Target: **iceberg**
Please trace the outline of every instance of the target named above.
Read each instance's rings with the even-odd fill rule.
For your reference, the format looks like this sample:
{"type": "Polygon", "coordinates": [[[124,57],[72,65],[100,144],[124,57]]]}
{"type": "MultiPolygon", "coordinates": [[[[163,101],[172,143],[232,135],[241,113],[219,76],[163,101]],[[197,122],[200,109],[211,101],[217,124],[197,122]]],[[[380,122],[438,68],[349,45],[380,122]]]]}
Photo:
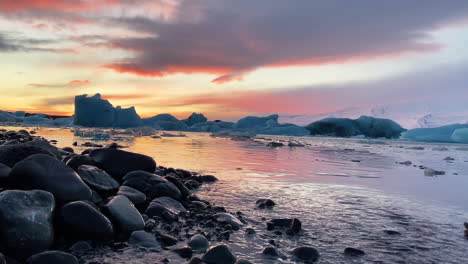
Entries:
{"type": "Polygon", "coordinates": [[[169,114],[161,114],[148,118],[143,119],[143,123],[148,126],[158,129],[162,130],[175,131],[184,131],[188,130],[188,128],[187,124],[182,121],[179,120],[175,117],[169,114]]]}
{"type": "Polygon", "coordinates": [[[342,137],[351,137],[361,135],[372,138],[386,138],[388,139],[400,137],[401,133],[407,131],[394,121],[388,119],[384,119],[367,116],[362,116],[356,119],[342,118],[326,118],[312,123],[306,126],[305,128],[310,131],[310,135],[322,135],[342,137]]]}
{"type": "Polygon", "coordinates": [[[412,141],[429,142],[452,143],[468,143],[467,137],[466,133],[468,132],[468,124],[454,124],[433,128],[418,128],[406,131],[402,134],[401,139],[411,140],[412,141]]]}
{"type": "Polygon", "coordinates": [[[233,128],[234,124],[233,122],[215,121],[206,121],[208,122],[199,123],[192,125],[189,129],[190,131],[197,132],[218,132],[224,130],[229,130],[233,128]]]}
{"type": "Polygon", "coordinates": [[[74,124],[77,125],[89,127],[117,127],[124,128],[142,126],[143,122],[136,112],[133,106],[126,109],[120,107],[114,108],[112,104],[107,100],[101,99],[101,95],[99,93],[89,97],[86,94],[75,96],[75,105],[74,124]]]}
{"type": "Polygon", "coordinates": [[[191,116],[184,120],[182,120],[183,122],[187,124],[187,126],[192,126],[200,123],[204,123],[208,121],[208,120],[203,114],[199,114],[194,112],[194,113],[191,114],[191,116]]]}
{"type": "Polygon", "coordinates": [[[275,114],[276,115],[265,116],[267,117],[262,117],[248,116],[241,119],[234,125],[234,128],[241,129],[250,129],[261,128],[274,125],[274,124],[278,124],[278,118],[279,116],[275,114]]]}

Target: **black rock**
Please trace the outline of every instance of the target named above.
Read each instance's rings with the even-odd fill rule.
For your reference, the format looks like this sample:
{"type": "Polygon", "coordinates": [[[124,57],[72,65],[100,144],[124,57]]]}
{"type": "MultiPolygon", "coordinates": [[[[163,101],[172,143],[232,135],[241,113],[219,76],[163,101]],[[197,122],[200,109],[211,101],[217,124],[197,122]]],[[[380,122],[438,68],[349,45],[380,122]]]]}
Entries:
{"type": "Polygon", "coordinates": [[[267,257],[270,258],[277,258],[281,257],[281,253],[274,247],[266,247],[262,250],[262,254],[267,257]]]}
{"type": "Polygon", "coordinates": [[[177,248],[172,250],[173,252],[177,254],[181,257],[186,259],[190,259],[192,257],[193,253],[191,248],[189,247],[184,247],[180,248],[177,248]]]}
{"type": "Polygon", "coordinates": [[[156,239],[154,235],[145,231],[133,231],[131,235],[129,240],[129,244],[136,246],[150,248],[160,248],[161,246],[157,240],[156,239]]]}
{"type": "Polygon", "coordinates": [[[29,144],[24,143],[22,144],[8,145],[4,146],[0,146],[0,162],[10,167],[12,167],[17,163],[30,156],[36,154],[45,154],[54,157],[56,156],[53,153],[43,148],[36,146],[32,146],[29,144]]]}
{"type": "Polygon", "coordinates": [[[228,213],[219,213],[214,215],[214,218],[218,223],[227,224],[231,225],[232,229],[237,230],[239,230],[242,225],[243,225],[238,218],[228,213]]]}
{"type": "Polygon", "coordinates": [[[81,178],[88,186],[94,190],[99,193],[105,194],[109,194],[114,193],[119,187],[119,183],[115,180],[106,172],[94,166],[90,165],[80,165],[77,171],[81,178]]]}
{"type": "Polygon", "coordinates": [[[81,201],[77,201],[66,204],[60,209],[60,214],[64,223],[64,230],[67,235],[76,240],[80,239],[87,240],[87,239],[94,240],[108,240],[112,238],[114,233],[112,224],[109,219],[105,216],[97,209],[86,202],[81,201]]]}
{"type": "Polygon", "coordinates": [[[203,182],[212,183],[218,181],[217,177],[216,177],[212,175],[204,175],[200,176],[203,182]]]}
{"type": "Polygon", "coordinates": [[[198,181],[194,180],[186,180],[184,184],[189,190],[193,190],[199,188],[201,185],[198,181]]]}
{"type": "Polygon", "coordinates": [[[120,179],[130,172],[135,171],[142,170],[140,171],[154,172],[156,167],[156,163],[153,158],[145,155],[125,151],[111,148],[106,148],[102,149],[95,149],[89,154],[92,159],[96,162],[97,166],[104,170],[117,179],[120,179]]]}
{"type": "Polygon", "coordinates": [[[80,166],[83,165],[95,165],[95,162],[87,155],[75,155],[71,157],[70,158],[66,163],[67,165],[76,171],[77,171],[80,166]]]}
{"type": "Polygon", "coordinates": [[[384,230],[384,232],[388,235],[401,235],[401,233],[397,231],[391,230],[384,230]]]}
{"type": "Polygon", "coordinates": [[[144,203],[146,200],[147,199],[145,194],[135,189],[128,186],[120,186],[120,187],[118,190],[117,195],[123,195],[127,197],[132,203],[136,205],[144,203]]]}
{"type": "Polygon", "coordinates": [[[203,255],[202,259],[205,263],[210,264],[233,264],[236,262],[236,258],[232,253],[230,248],[226,245],[220,245],[212,247],[203,255]]]}
{"type": "Polygon", "coordinates": [[[179,190],[183,198],[184,198],[188,197],[191,193],[190,192],[187,188],[180,180],[173,176],[166,176],[164,178],[175,185],[179,190]]]}
{"type": "Polygon", "coordinates": [[[256,203],[257,207],[262,209],[263,208],[267,208],[265,207],[269,208],[274,207],[276,204],[273,200],[269,199],[260,199],[256,201],[256,203]]]}
{"type": "Polygon", "coordinates": [[[346,247],[348,248],[345,248],[344,253],[345,255],[354,257],[359,256],[365,255],[365,252],[359,249],[354,248],[350,247],[346,247]]]}
{"type": "Polygon", "coordinates": [[[294,249],[292,252],[293,257],[297,260],[304,261],[308,261],[312,262],[317,261],[319,257],[319,253],[315,248],[303,246],[304,247],[299,247],[294,249]]]}
{"type": "Polygon", "coordinates": [[[64,151],[66,152],[73,153],[74,153],[74,152],[73,148],[69,147],[64,147],[60,149],[64,151]]]}
{"type": "Polygon", "coordinates": [[[86,241],[79,241],[75,243],[68,249],[72,252],[85,252],[89,250],[93,249],[92,245],[86,241]]]}
{"type": "Polygon", "coordinates": [[[10,174],[10,178],[23,188],[40,189],[48,191],[52,193],[58,202],[67,202],[79,200],[90,200],[92,195],[91,191],[75,171],[58,160],[48,155],[42,154],[35,154],[17,163],[13,168],[10,174]]]}
{"type": "Polygon", "coordinates": [[[0,254],[0,264],[7,264],[7,261],[5,257],[1,252],[0,254]]]}
{"type": "Polygon", "coordinates": [[[143,230],[145,225],[143,218],[139,212],[134,206],[130,200],[125,196],[121,195],[117,195],[110,200],[104,207],[106,213],[111,220],[114,225],[114,227],[125,234],[130,234],[135,231],[143,230]]]}
{"type": "Polygon", "coordinates": [[[179,190],[174,184],[159,176],[145,171],[134,171],[129,173],[123,177],[123,185],[131,187],[143,193],[150,199],[166,196],[178,200],[182,199],[182,195],[179,190]]]}
{"type": "Polygon", "coordinates": [[[284,144],[280,142],[276,142],[272,141],[273,142],[269,142],[266,146],[271,147],[280,147],[284,146],[284,144]]]}
{"type": "Polygon", "coordinates": [[[201,252],[205,252],[208,247],[209,247],[209,243],[208,239],[204,236],[200,234],[197,234],[193,236],[188,243],[188,245],[194,250],[192,251],[201,252]]]}
{"type": "Polygon", "coordinates": [[[159,217],[163,217],[163,213],[168,211],[169,212],[175,215],[178,215],[183,212],[187,212],[184,206],[177,201],[169,197],[158,197],[160,198],[155,198],[149,205],[145,212],[145,214],[149,216],[150,217],[158,216],[159,217]]]}
{"type": "Polygon", "coordinates": [[[55,263],[60,264],[78,264],[78,259],[74,256],[68,253],[63,252],[59,251],[47,251],[34,255],[27,259],[26,263],[29,264],[51,264],[55,263]]]}
{"type": "Polygon", "coordinates": [[[25,258],[48,249],[52,245],[54,237],[54,232],[52,224],[52,215],[55,205],[54,197],[51,193],[39,190],[29,191],[7,190],[0,193],[0,241],[7,254],[14,257],[25,258]]]}
{"type": "Polygon", "coordinates": [[[169,235],[161,234],[159,236],[159,240],[166,246],[172,246],[177,244],[177,239],[169,235]]]}
{"type": "Polygon", "coordinates": [[[237,260],[235,264],[253,264],[253,263],[247,260],[243,259],[238,259],[240,260],[237,260]]]}

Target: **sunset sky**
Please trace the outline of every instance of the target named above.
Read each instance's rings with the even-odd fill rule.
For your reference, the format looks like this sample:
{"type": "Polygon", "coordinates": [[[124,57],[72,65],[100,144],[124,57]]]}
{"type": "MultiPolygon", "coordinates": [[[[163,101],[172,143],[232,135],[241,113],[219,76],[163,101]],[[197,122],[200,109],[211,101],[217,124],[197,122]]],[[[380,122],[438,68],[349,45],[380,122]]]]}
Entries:
{"type": "Polygon", "coordinates": [[[134,105],[141,116],[146,117],[161,113],[171,113],[181,118],[194,111],[204,113],[211,119],[233,120],[245,115],[284,114],[314,114],[354,107],[405,102],[468,100],[468,0],[385,1],[365,0],[358,1],[338,0],[316,1],[308,0],[273,1],[269,0],[35,0],[0,0],[0,109],[12,111],[20,110],[58,114],[72,114],[74,95],[100,93],[114,104],[126,107],[134,105]]]}

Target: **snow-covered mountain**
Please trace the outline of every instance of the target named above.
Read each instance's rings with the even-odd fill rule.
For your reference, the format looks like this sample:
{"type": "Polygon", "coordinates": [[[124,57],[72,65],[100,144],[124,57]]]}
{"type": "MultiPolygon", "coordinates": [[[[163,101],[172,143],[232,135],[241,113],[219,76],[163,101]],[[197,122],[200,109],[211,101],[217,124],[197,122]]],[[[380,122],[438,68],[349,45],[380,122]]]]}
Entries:
{"type": "Polygon", "coordinates": [[[450,102],[448,103],[404,103],[384,105],[364,107],[356,107],[344,109],[339,111],[312,115],[281,115],[279,119],[280,123],[290,123],[304,126],[310,123],[321,119],[330,117],[351,118],[357,118],[362,115],[372,116],[379,118],[385,118],[393,120],[405,128],[409,129],[416,128],[436,127],[456,123],[468,123],[468,103],[458,103],[450,102]]]}

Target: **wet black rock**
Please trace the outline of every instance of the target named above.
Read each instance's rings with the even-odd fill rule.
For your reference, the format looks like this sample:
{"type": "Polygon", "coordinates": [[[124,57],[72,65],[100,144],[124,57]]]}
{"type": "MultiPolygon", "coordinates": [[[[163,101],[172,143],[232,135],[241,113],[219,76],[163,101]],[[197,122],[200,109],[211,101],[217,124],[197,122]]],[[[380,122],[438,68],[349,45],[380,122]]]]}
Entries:
{"type": "Polygon", "coordinates": [[[247,235],[252,235],[256,233],[256,231],[252,228],[247,228],[246,227],[245,232],[247,235]]]}
{"type": "Polygon", "coordinates": [[[253,264],[253,263],[247,260],[243,259],[240,259],[236,261],[235,264],[253,264]]]}
{"type": "Polygon", "coordinates": [[[214,215],[214,219],[219,223],[228,224],[232,226],[232,229],[237,230],[239,230],[242,225],[243,225],[241,221],[236,217],[228,213],[219,213],[214,215]]]}
{"type": "Polygon", "coordinates": [[[265,208],[270,208],[275,206],[276,204],[273,200],[269,199],[260,199],[256,201],[256,203],[257,207],[262,209],[265,208]]]}
{"type": "Polygon", "coordinates": [[[156,167],[156,163],[153,158],[145,155],[125,151],[112,148],[106,148],[102,149],[96,149],[90,152],[90,156],[97,165],[99,167],[104,170],[117,179],[120,179],[130,172],[135,171],[142,170],[140,171],[154,172],[156,167]]]}
{"type": "Polygon", "coordinates": [[[189,247],[184,247],[180,248],[176,248],[171,251],[177,254],[181,257],[186,259],[190,259],[192,257],[193,253],[191,248],[189,247]]]}
{"type": "Polygon", "coordinates": [[[200,187],[201,185],[202,184],[195,180],[186,180],[188,181],[184,181],[186,182],[184,183],[186,187],[190,190],[194,190],[200,187]]]}
{"type": "Polygon", "coordinates": [[[191,193],[183,183],[177,178],[173,176],[165,176],[164,178],[175,185],[179,190],[183,198],[184,198],[188,197],[191,193]]]}
{"type": "Polygon", "coordinates": [[[92,246],[89,242],[85,241],[78,241],[72,245],[69,249],[72,252],[76,252],[80,253],[85,252],[94,248],[92,246]]]}
{"type": "Polygon", "coordinates": [[[204,236],[200,234],[197,234],[193,236],[188,243],[189,247],[193,249],[193,251],[198,252],[205,252],[209,246],[209,242],[207,238],[204,236]]]}
{"type": "Polygon", "coordinates": [[[146,200],[146,195],[143,193],[135,189],[128,186],[120,186],[120,187],[118,190],[117,195],[123,195],[127,197],[132,203],[136,205],[144,203],[146,200]]]}
{"type": "Polygon", "coordinates": [[[34,255],[27,259],[26,263],[29,264],[50,264],[54,263],[61,264],[78,264],[78,259],[74,256],[68,253],[63,252],[59,251],[47,251],[34,255]]]}
{"type": "Polygon", "coordinates": [[[24,143],[20,144],[0,146],[0,162],[10,167],[12,167],[17,163],[30,156],[36,154],[45,154],[50,156],[55,157],[55,155],[49,151],[43,148],[36,146],[27,145],[24,143]]]}
{"type": "Polygon", "coordinates": [[[66,163],[67,165],[76,171],[78,170],[78,166],[79,167],[82,165],[95,165],[95,162],[87,155],[75,155],[71,157],[70,158],[66,163]]]}
{"type": "Polygon", "coordinates": [[[178,188],[174,184],[159,176],[145,171],[134,171],[129,173],[123,177],[123,185],[131,187],[145,194],[149,199],[153,199],[159,197],[167,196],[177,200],[181,199],[182,195],[178,188]]]}
{"type": "Polygon", "coordinates": [[[218,178],[212,175],[204,175],[200,176],[202,181],[205,183],[212,183],[218,181],[218,178]]]}
{"type": "Polygon", "coordinates": [[[39,190],[29,191],[7,190],[0,193],[0,239],[2,247],[7,255],[20,258],[26,258],[33,254],[46,250],[52,245],[54,237],[54,232],[52,224],[52,215],[55,205],[54,197],[51,193],[39,190]]]}
{"type": "Polygon", "coordinates": [[[292,219],[289,219],[286,218],[282,219],[274,219],[268,222],[267,225],[267,230],[272,231],[278,228],[287,229],[288,233],[299,233],[302,228],[302,224],[300,220],[296,218],[292,219]]]}
{"type": "Polygon", "coordinates": [[[384,230],[384,232],[388,235],[401,235],[401,233],[397,231],[391,230],[384,230]]]}
{"type": "Polygon", "coordinates": [[[269,258],[277,258],[281,257],[282,254],[274,247],[266,247],[262,250],[261,254],[269,258]]]}
{"type": "Polygon", "coordinates": [[[64,151],[66,152],[73,153],[74,153],[74,149],[70,147],[64,147],[60,149],[64,151]]]}
{"type": "Polygon", "coordinates": [[[205,263],[210,264],[233,264],[236,262],[236,258],[231,251],[231,249],[226,245],[220,245],[212,247],[203,255],[202,259],[205,263]]]}
{"type": "Polygon", "coordinates": [[[265,146],[270,147],[280,147],[284,146],[284,144],[280,142],[276,142],[272,141],[273,142],[270,142],[265,146]]]}
{"type": "Polygon", "coordinates": [[[80,165],[77,171],[83,181],[91,188],[97,192],[103,194],[109,194],[114,193],[119,187],[119,183],[115,180],[106,172],[94,166],[90,165],[80,165]]]}
{"type": "Polygon", "coordinates": [[[115,227],[121,232],[125,234],[130,234],[135,231],[143,230],[145,225],[143,218],[139,212],[134,206],[132,202],[125,196],[121,195],[117,195],[110,200],[104,207],[106,213],[111,220],[115,227]]]}
{"type": "Polygon", "coordinates": [[[169,235],[163,234],[159,234],[158,239],[166,246],[172,246],[177,244],[177,239],[174,237],[169,235]]]}
{"type": "Polygon", "coordinates": [[[187,212],[185,208],[182,204],[175,200],[169,197],[160,197],[153,200],[152,200],[145,213],[146,214],[150,217],[158,216],[159,217],[163,217],[163,213],[168,211],[169,212],[175,215],[178,215],[183,212],[187,212]]]}
{"type": "Polygon", "coordinates": [[[105,216],[97,209],[88,203],[83,201],[75,201],[77,202],[72,202],[65,205],[61,208],[60,213],[64,226],[64,230],[67,235],[76,240],[82,239],[85,240],[89,239],[94,240],[110,240],[113,236],[114,233],[112,224],[109,219],[105,216]]]}
{"type": "Polygon", "coordinates": [[[160,248],[161,246],[159,242],[156,239],[154,235],[145,231],[133,231],[131,235],[129,240],[129,244],[136,246],[150,248],[160,248]]]}
{"type": "Polygon", "coordinates": [[[312,262],[317,261],[319,257],[320,256],[318,251],[315,248],[303,246],[301,247],[295,248],[292,252],[293,257],[297,260],[301,261],[305,261],[312,262]]]}
{"type": "Polygon", "coordinates": [[[365,255],[365,252],[359,249],[354,248],[350,247],[346,247],[348,248],[345,248],[344,253],[345,255],[355,257],[365,255]]]}
{"type": "Polygon", "coordinates": [[[45,154],[35,154],[17,163],[13,168],[10,174],[10,178],[23,188],[40,189],[48,191],[52,193],[58,202],[67,202],[81,200],[90,200],[92,193],[88,186],[84,183],[76,172],[57,159],[45,154]]]}

